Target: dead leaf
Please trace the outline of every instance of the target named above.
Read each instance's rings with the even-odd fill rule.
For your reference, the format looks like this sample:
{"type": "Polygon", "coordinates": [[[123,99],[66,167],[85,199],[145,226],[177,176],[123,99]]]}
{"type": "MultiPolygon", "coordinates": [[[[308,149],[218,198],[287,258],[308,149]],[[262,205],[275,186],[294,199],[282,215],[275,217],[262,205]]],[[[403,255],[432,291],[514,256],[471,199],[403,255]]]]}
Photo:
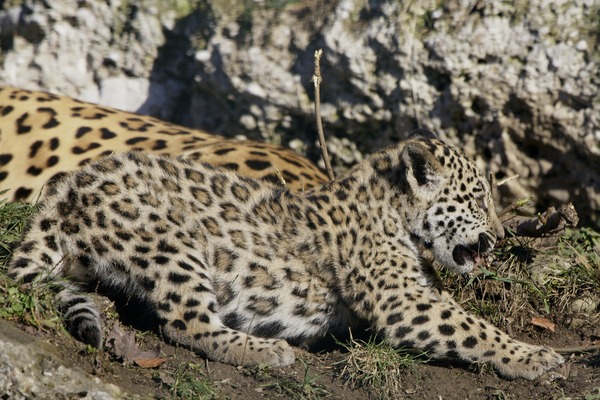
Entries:
{"type": "Polygon", "coordinates": [[[531,324],[548,330],[552,332],[555,332],[556,325],[552,322],[549,320],[545,318],[533,317],[531,320],[531,324]]]}
{"type": "Polygon", "coordinates": [[[135,334],[131,331],[127,332],[123,330],[118,322],[115,323],[106,341],[106,344],[109,350],[114,356],[123,360],[127,364],[131,364],[136,363],[136,360],[149,359],[157,359],[160,355],[160,349],[156,349],[151,351],[141,351],[135,342],[135,334]]]}
{"type": "Polygon", "coordinates": [[[167,358],[140,358],[133,360],[135,364],[143,368],[154,368],[158,367],[168,360],[167,358]]]}

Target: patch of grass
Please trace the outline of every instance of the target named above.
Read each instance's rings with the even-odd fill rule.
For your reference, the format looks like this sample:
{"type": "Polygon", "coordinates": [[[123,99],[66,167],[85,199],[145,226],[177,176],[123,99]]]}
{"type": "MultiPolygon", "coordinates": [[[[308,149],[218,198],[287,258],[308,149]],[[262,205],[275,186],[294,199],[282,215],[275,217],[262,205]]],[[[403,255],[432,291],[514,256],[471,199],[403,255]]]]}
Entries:
{"type": "Polygon", "coordinates": [[[275,374],[270,367],[265,366],[247,369],[247,373],[253,376],[259,381],[264,382],[259,388],[260,392],[268,391],[277,397],[295,399],[319,399],[329,397],[330,393],[324,386],[317,382],[316,378],[310,371],[310,366],[302,359],[297,360],[304,366],[304,371],[301,379],[299,380],[294,376],[275,374]]]}
{"type": "MultiPolygon", "coordinates": [[[[560,240],[556,249],[556,253],[560,260],[568,260],[562,263],[563,269],[548,278],[547,286],[555,295],[554,303],[561,312],[576,312],[574,305],[577,300],[586,300],[592,303],[600,301],[597,297],[597,292],[600,285],[600,233],[588,228],[582,228],[577,230],[568,230],[560,240]]],[[[597,306],[595,311],[600,311],[597,306]]],[[[583,311],[593,311],[584,309],[583,311]]]]}
{"type": "Polygon", "coordinates": [[[514,396],[509,395],[505,392],[502,390],[499,389],[494,392],[490,394],[490,399],[501,400],[510,400],[514,399],[514,396]]]}
{"type": "Polygon", "coordinates": [[[600,400],[600,387],[596,387],[598,388],[594,388],[592,392],[588,394],[587,394],[582,398],[585,400],[600,400]]]}
{"type": "Polygon", "coordinates": [[[597,289],[600,285],[600,233],[588,228],[568,230],[560,237],[538,239],[518,237],[507,238],[494,252],[495,262],[482,266],[470,276],[458,276],[441,269],[440,276],[445,287],[449,289],[465,308],[502,328],[529,325],[530,317],[544,314],[553,318],[564,319],[569,315],[586,312],[586,319],[595,319],[599,311],[597,289]],[[588,306],[578,311],[576,305],[580,303],[588,306]]]}
{"type": "MultiPolygon", "coordinates": [[[[10,203],[3,198],[0,202],[0,318],[16,321],[30,325],[39,329],[48,328],[55,329],[60,326],[58,313],[51,303],[55,293],[45,287],[36,287],[26,291],[22,290],[17,283],[6,275],[6,267],[12,253],[12,250],[19,240],[22,232],[28,220],[37,211],[37,206],[19,203],[10,203]]],[[[2,191],[0,196],[7,192],[2,191]]]]}
{"type": "Polygon", "coordinates": [[[340,369],[340,377],[348,384],[355,388],[363,388],[368,390],[373,398],[387,399],[392,398],[404,398],[402,383],[402,377],[406,376],[407,372],[414,372],[416,366],[425,362],[424,354],[416,354],[412,351],[394,348],[372,336],[368,341],[357,340],[351,338],[350,343],[340,343],[348,352],[348,356],[336,366],[340,369]]]}
{"type": "Polygon", "coordinates": [[[7,263],[10,257],[12,249],[19,239],[24,228],[29,218],[37,211],[37,207],[32,205],[19,203],[11,203],[1,197],[9,190],[0,191],[0,267],[4,267],[7,263]]]}
{"type": "Polygon", "coordinates": [[[200,364],[189,363],[180,366],[174,371],[172,375],[165,375],[160,377],[161,382],[168,386],[172,396],[178,399],[218,399],[219,397],[215,389],[210,381],[206,379],[204,368],[200,364]]]}

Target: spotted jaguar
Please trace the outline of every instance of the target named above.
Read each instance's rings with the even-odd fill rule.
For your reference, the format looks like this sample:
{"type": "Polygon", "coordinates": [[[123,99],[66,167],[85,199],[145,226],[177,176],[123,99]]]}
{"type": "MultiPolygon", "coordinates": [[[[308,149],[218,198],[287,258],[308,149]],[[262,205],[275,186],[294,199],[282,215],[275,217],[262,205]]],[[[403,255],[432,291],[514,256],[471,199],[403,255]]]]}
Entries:
{"type": "Polygon", "coordinates": [[[242,175],[278,183],[283,183],[292,190],[306,190],[324,183],[327,177],[313,163],[289,149],[274,145],[247,140],[229,139],[199,130],[181,127],[147,116],[139,115],[79,101],[68,97],[37,91],[22,90],[11,87],[0,87],[0,191],[7,190],[2,196],[14,201],[34,201],[48,184],[55,181],[67,172],[77,169],[91,161],[110,154],[132,150],[142,150],[152,153],[176,156],[183,155],[189,159],[225,167],[242,175]]]}
{"type": "Polygon", "coordinates": [[[456,273],[470,272],[504,234],[492,204],[490,185],[471,160],[427,131],[418,131],[405,141],[370,156],[337,179],[309,191],[294,193],[287,188],[241,176],[223,168],[195,164],[189,160],[134,152],[108,156],[90,164],[61,181],[46,198],[10,262],[9,275],[27,285],[52,285],[67,326],[76,338],[95,347],[103,346],[102,314],[84,289],[86,282],[95,281],[109,293],[121,293],[140,300],[156,313],[163,336],[215,361],[244,366],[258,365],[287,366],[295,361],[293,345],[307,345],[367,324],[392,346],[421,349],[433,358],[450,358],[489,363],[504,377],[533,379],[565,361],[552,349],[515,340],[483,319],[468,313],[445,291],[435,284],[432,268],[422,260],[422,249],[429,249],[437,261],[456,273]]]}

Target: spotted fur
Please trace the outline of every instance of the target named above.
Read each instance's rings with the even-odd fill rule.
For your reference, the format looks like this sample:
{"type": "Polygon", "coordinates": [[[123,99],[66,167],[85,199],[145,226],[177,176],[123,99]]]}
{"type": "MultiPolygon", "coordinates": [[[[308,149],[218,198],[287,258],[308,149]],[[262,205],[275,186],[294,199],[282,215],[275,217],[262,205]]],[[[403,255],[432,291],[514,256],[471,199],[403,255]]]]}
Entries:
{"type": "Polygon", "coordinates": [[[229,139],[198,130],[177,126],[151,117],[133,114],[44,92],[22,90],[9,87],[0,87],[0,190],[10,189],[4,196],[13,201],[32,201],[38,196],[43,186],[69,171],[74,170],[102,156],[132,150],[143,150],[148,152],[175,156],[182,155],[189,159],[226,167],[242,175],[279,183],[281,176],[291,190],[309,189],[326,181],[325,175],[309,161],[290,150],[279,146],[249,141],[229,139]]]}
{"type": "Polygon", "coordinates": [[[106,157],[67,177],[46,200],[14,254],[9,267],[9,275],[30,285],[54,284],[69,329],[79,340],[97,347],[102,345],[101,314],[88,296],[81,293],[81,284],[92,277],[111,290],[140,298],[157,313],[165,336],[211,359],[237,365],[290,365],[294,360],[292,345],[304,345],[367,323],[394,347],[410,346],[427,351],[428,356],[440,358],[453,357],[474,362],[489,362],[505,377],[534,378],[564,361],[552,349],[516,341],[484,320],[465,312],[447,293],[432,284],[432,271],[422,263],[419,249],[427,246],[442,264],[457,272],[471,271],[481,255],[487,253],[504,233],[493,208],[488,182],[465,155],[422,131],[417,136],[373,155],[333,182],[300,194],[218,168],[195,165],[189,161],[134,152],[106,157]]]}

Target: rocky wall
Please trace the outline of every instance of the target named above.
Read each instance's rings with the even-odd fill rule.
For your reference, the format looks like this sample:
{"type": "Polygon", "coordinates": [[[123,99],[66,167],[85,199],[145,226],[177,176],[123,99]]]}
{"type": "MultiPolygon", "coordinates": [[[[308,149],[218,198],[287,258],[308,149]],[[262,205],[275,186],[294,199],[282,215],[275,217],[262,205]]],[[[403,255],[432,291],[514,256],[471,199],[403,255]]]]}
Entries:
{"type": "Polygon", "coordinates": [[[533,196],[539,208],[573,201],[585,225],[600,226],[600,42],[600,5],[593,0],[533,0],[516,2],[451,0],[422,2],[347,0],[336,1],[147,0],[143,2],[80,0],[49,1],[3,2],[0,14],[0,82],[27,88],[41,88],[108,105],[154,115],[172,121],[229,135],[240,135],[282,143],[318,159],[311,78],[314,50],[323,48],[322,116],[338,172],[365,154],[400,139],[417,126],[431,129],[447,140],[463,148],[499,179],[520,175],[500,188],[498,200],[504,205],[524,196],[533,196]]]}

